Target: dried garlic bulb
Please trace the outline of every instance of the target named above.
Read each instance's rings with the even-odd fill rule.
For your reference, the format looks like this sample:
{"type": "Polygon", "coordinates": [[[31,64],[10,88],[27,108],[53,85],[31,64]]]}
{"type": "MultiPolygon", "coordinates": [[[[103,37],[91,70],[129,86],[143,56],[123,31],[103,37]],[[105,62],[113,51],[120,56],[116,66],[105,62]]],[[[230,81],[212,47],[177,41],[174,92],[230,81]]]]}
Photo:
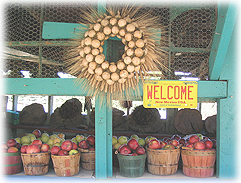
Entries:
{"type": "Polygon", "coordinates": [[[95,30],[90,30],[88,34],[90,38],[91,37],[94,37],[96,33],[95,30]]]}
{"type": "Polygon", "coordinates": [[[85,59],[82,59],[82,64],[84,67],[88,67],[89,62],[85,59]]]}
{"type": "Polygon", "coordinates": [[[85,54],[89,54],[91,51],[91,47],[87,46],[84,47],[84,52],[85,54]]]}
{"type": "Polygon", "coordinates": [[[117,67],[120,71],[121,70],[125,68],[125,63],[121,61],[118,61],[117,63],[117,67]]]}
{"type": "Polygon", "coordinates": [[[88,68],[88,72],[91,74],[94,74],[94,70],[90,68],[88,68]]]}
{"type": "Polygon", "coordinates": [[[128,65],[127,67],[127,71],[130,73],[134,72],[134,68],[135,69],[133,65],[128,65]]]}
{"type": "Polygon", "coordinates": [[[141,48],[137,48],[136,50],[135,48],[135,55],[138,57],[142,57],[144,53],[144,52],[141,48]]]}
{"type": "Polygon", "coordinates": [[[99,48],[101,44],[99,40],[98,39],[94,39],[93,41],[92,39],[92,46],[95,48],[99,48]]]}
{"type": "Polygon", "coordinates": [[[112,31],[110,27],[106,26],[107,27],[104,27],[103,31],[105,35],[107,35],[111,34],[112,31]]]}
{"type": "Polygon", "coordinates": [[[89,33],[89,31],[86,31],[84,35],[84,37],[88,37],[89,33]]]}
{"type": "Polygon", "coordinates": [[[124,58],[124,61],[126,65],[130,64],[132,59],[130,58],[132,57],[128,57],[128,56],[124,58]]]}
{"type": "Polygon", "coordinates": [[[113,81],[117,81],[119,79],[119,75],[118,74],[114,72],[114,73],[111,74],[111,78],[113,81]]]}
{"type": "Polygon", "coordinates": [[[100,47],[98,48],[101,54],[103,51],[103,47],[100,47]]]}
{"type": "Polygon", "coordinates": [[[95,74],[95,79],[98,81],[102,81],[104,79],[99,75],[95,74]]]}
{"type": "Polygon", "coordinates": [[[133,35],[131,33],[127,33],[125,36],[126,41],[131,41],[133,37],[133,35]]]}
{"type": "Polygon", "coordinates": [[[104,72],[102,73],[102,77],[105,81],[106,80],[110,79],[110,74],[108,72],[104,72]]]}
{"type": "Polygon", "coordinates": [[[124,78],[128,77],[128,72],[125,70],[121,70],[120,73],[120,77],[124,78]]]}
{"type": "Polygon", "coordinates": [[[113,26],[112,29],[112,33],[114,34],[118,34],[119,30],[120,29],[116,26],[113,26]]]}
{"type": "Polygon", "coordinates": [[[113,85],[115,82],[110,79],[109,79],[107,80],[106,81],[108,85],[113,85]]]}
{"type": "Polygon", "coordinates": [[[92,44],[92,39],[90,37],[86,37],[85,40],[85,45],[89,46],[90,45],[92,44]]]}
{"type": "Polygon", "coordinates": [[[100,53],[99,49],[95,48],[96,49],[92,49],[92,54],[95,56],[99,54],[100,53]]]}
{"type": "Polygon", "coordinates": [[[95,69],[95,73],[98,75],[102,75],[103,71],[104,70],[100,67],[98,67],[95,69]]]}
{"type": "Polygon", "coordinates": [[[130,49],[127,50],[126,53],[127,56],[132,56],[134,54],[134,50],[130,48],[130,49]]]}
{"type": "Polygon", "coordinates": [[[102,63],[101,66],[104,70],[108,68],[109,68],[109,63],[110,62],[106,61],[102,63]]]}
{"type": "Polygon", "coordinates": [[[101,24],[100,23],[96,23],[94,26],[94,30],[97,32],[100,31],[101,27],[101,24]]]}
{"type": "Polygon", "coordinates": [[[127,23],[126,20],[122,19],[121,18],[118,22],[118,26],[120,27],[124,27],[126,24],[127,23]]]}
{"type": "Polygon", "coordinates": [[[134,37],[139,38],[139,39],[142,38],[142,32],[138,30],[137,29],[134,33],[134,37]]]}
{"type": "Polygon", "coordinates": [[[95,58],[95,62],[98,64],[102,64],[104,62],[105,56],[104,58],[103,54],[99,55],[98,54],[95,58]]]}
{"type": "Polygon", "coordinates": [[[125,78],[121,78],[117,81],[120,83],[123,83],[127,80],[125,78]]]}
{"type": "Polygon", "coordinates": [[[135,57],[133,58],[132,59],[132,63],[136,66],[140,64],[140,58],[139,57],[135,57]]]}
{"type": "Polygon", "coordinates": [[[97,64],[95,63],[97,62],[90,62],[89,64],[89,68],[93,70],[96,69],[97,64]]]}
{"type": "Polygon", "coordinates": [[[117,23],[117,19],[116,18],[112,18],[111,17],[110,22],[111,25],[115,25],[117,23]]]}
{"type": "Polygon", "coordinates": [[[128,46],[128,47],[133,48],[135,47],[135,42],[133,41],[129,41],[128,46]]]}
{"type": "Polygon", "coordinates": [[[105,27],[106,26],[110,23],[109,22],[107,19],[103,19],[101,22],[101,25],[105,27]]]}
{"type": "Polygon", "coordinates": [[[136,42],[136,46],[140,48],[144,47],[145,45],[144,40],[142,39],[138,39],[136,42]]]}
{"type": "Polygon", "coordinates": [[[119,35],[123,37],[124,37],[126,33],[125,30],[126,29],[122,29],[119,31],[119,35]]]}
{"type": "Polygon", "coordinates": [[[109,68],[110,72],[115,72],[117,70],[117,66],[114,64],[110,64],[109,68]]]}
{"type": "Polygon", "coordinates": [[[84,49],[80,49],[79,54],[82,58],[83,57],[85,56],[84,49]]]}
{"type": "Polygon", "coordinates": [[[92,54],[87,54],[89,55],[86,55],[85,59],[89,62],[93,61],[94,57],[92,54]]]}
{"type": "Polygon", "coordinates": [[[102,32],[98,32],[97,35],[97,39],[101,41],[105,39],[105,34],[102,32]]]}
{"type": "Polygon", "coordinates": [[[134,32],[135,30],[135,26],[134,25],[130,23],[130,25],[129,23],[126,27],[126,30],[129,32],[134,32]]]}

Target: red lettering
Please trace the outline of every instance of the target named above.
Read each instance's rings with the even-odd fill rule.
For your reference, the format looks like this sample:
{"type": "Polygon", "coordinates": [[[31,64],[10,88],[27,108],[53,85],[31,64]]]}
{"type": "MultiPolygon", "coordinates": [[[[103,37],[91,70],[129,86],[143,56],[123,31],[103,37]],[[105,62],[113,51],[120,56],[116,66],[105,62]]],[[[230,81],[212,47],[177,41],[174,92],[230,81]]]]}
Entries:
{"type": "Polygon", "coordinates": [[[167,89],[167,97],[168,99],[172,99],[174,97],[170,97],[169,93],[171,92],[169,91],[171,87],[173,90],[173,86],[168,86],[167,89]]]}
{"type": "Polygon", "coordinates": [[[174,97],[175,99],[179,99],[179,96],[180,90],[179,86],[175,86],[174,89],[174,97]]]}
{"type": "Polygon", "coordinates": [[[162,87],[161,85],[161,89],[160,96],[161,94],[161,99],[167,99],[162,96],[162,87]]]}
{"type": "Polygon", "coordinates": [[[186,98],[186,86],[182,87],[184,86],[181,86],[181,99],[183,99],[183,95],[185,95],[185,100],[186,98]]]}
{"type": "Polygon", "coordinates": [[[154,86],[154,99],[158,99],[160,98],[156,98],[156,91],[157,93],[156,87],[160,87],[158,86],[154,86]]]}
{"type": "Polygon", "coordinates": [[[192,92],[191,89],[192,88],[194,87],[192,86],[188,86],[188,99],[192,100],[194,99],[190,97],[190,93],[192,92]]]}
{"type": "Polygon", "coordinates": [[[152,87],[151,85],[151,90],[149,89],[149,85],[147,85],[147,99],[152,99],[152,87]]]}

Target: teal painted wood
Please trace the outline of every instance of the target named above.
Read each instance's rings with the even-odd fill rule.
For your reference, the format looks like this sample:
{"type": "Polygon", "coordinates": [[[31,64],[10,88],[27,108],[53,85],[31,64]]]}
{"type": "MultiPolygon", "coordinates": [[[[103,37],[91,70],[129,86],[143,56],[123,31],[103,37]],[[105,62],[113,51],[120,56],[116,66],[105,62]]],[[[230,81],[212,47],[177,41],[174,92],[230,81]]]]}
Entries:
{"type": "MultiPolygon", "coordinates": [[[[3,94],[13,95],[17,95],[34,94],[60,96],[60,95],[77,96],[77,95],[81,96],[85,96],[89,93],[86,91],[90,90],[90,87],[80,88],[80,84],[84,82],[89,82],[85,79],[65,78],[59,79],[61,78],[3,78],[2,81],[3,91],[2,89],[3,94]]],[[[198,97],[203,98],[227,98],[227,81],[198,81],[198,97]]],[[[133,99],[137,96],[143,97],[142,83],[140,82],[138,86],[134,89],[130,88],[129,91],[131,94],[131,99],[133,99]],[[140,93],[137,92],[139,89],[140,93]]]]}
{"type": "MultiPolygon", "coordinates": [[[[239,111],[238,105],[238,90],[239,92],[237,77],[237,73],[240,72],[239,67],[237,67],[238,61],[236,50],[237,40],[237,36],[238,31],[235,26],[233,31],[229,46],[227,50],[227,53],[224,59],[224,63],[220,73],[220,80],[228,80],[228,87],[227,92],[228,90],[227,98],[218,100],[217,126],[217,176],[222,179],[231,179],[239,177],[239,162],[237,161],[240,157],[240,153],[237,145],[238,143],[238,135],[241,131],[238,131],[238,127],[239,123],[237,115],[239,111]]],[[[235,13],[233,12],[227,12],[230,13],[235,13]]]]}
{"type": "Polygon", "coordinates": [[[218,9],[218,19],[214,37],[212,45],[212,47],[209,59],[209,76],[210,80],[217,80],[220,78],[220,74],[224,61],[230,41],[234,26],[236,21],[237,13],[237,8],[234,4],[230,4],[228,7],[225,5],[220,5],[218,9]]]}
{"type": "Polygon", "coordinates": [[[76,23],[72,23],[54,22],[44,22],[43,25],[42,38],[45,39],[82,39],[88,27],[88,25],[76,23]]]}

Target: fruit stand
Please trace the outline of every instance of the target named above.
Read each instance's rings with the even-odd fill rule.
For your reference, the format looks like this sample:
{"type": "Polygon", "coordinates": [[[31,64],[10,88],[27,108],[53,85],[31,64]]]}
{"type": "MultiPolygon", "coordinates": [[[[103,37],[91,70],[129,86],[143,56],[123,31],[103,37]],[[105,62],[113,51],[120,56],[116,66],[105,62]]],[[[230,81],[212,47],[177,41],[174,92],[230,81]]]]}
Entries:
{"type": "MultiPolygon", "coordinates": [[[[197,80],[198,88],[197,94],[200,101],[215,99],[218,105],[217,120],[217,133],[216,137],[217,141],[216,158],[216,177],[223,179],[230,179],[237,176],[236,168],[237,152],[235,142],[237,131],[236,111],[234,107],[237,100],[236,81],[234,72],[236,69],[237,59],[235,53],[236,30],[235,28],[237,15],[237,11],[235,5],[231,3],[227,5],[217,3],[217,20],[216,27],[209,59],[209,80],[197,80]],[[226,144],[230,146],[227,148],[226,144]]],[[[112,105],[108,95],[104,90],[99,92],[95,97],[95,175],[95,179],[106,179],[113,177],[113,163],[112,138],[113,134],[112,125],[112,105]]],[[[31,94],[54,96],[89,96],[89,92],[92,86],[85,85],[82,87],[76,87],[76,84],[89,82],[86,78],[71,78],[65,79],[61,78],[43,78],[4,78],[3,91],[3,95],[33,95],[31,94]]],[[[75,33],[70,33],[69,28],[64,23],[59,25],[62,27],[61,31],[45,33],[45,36],[51,36],[47,39],[39,38],[39,47],[49,46],[49,44],[58,45],[60,44],[65,45],[72,44],[64,41],[55,42],[51,40],[58,39],[72,39],[75,33]]],[[[129,93],[128,100],[140,100],[143,96],[143,83],[141,81],[134,87],[126,89],[123,93],[129,93]]],[[[33,46],[31,42],[15,41],[9,41],[6,46],[33,46]]],[[[105,11],[106,6],[104,1],[98,1],[97,7],[98,12],[105,11]]],[[[20,129],[22,125],[11,125],[7,127],[20,129]]],[[[44,131],[55,131],[44,127],[38,127],[44,131]]],[[[40,57],[40,63],[47,62],[40,57]]],[[[89,135],[93,132],[83,131],[89,135]]],[[[73,131],[71,132],[81,133],[79,130],[73,131]]],[[[110,95],[115,98],[117,94],[110,95]]],[[[40,26],[44,26],[43,20],[40,26]]],[[[78,25],[81,27],[84,29],[84,25],[78,25]]],[[[186,10],[184,8],[179,13],[186,10]]],[[[108,49],[104,47],[105,52],[108,49]]],[[[40,35],[44,35],[41,31],[40,35]]],[[[198,52],[202,52],[201,48],[198,52]]]]}

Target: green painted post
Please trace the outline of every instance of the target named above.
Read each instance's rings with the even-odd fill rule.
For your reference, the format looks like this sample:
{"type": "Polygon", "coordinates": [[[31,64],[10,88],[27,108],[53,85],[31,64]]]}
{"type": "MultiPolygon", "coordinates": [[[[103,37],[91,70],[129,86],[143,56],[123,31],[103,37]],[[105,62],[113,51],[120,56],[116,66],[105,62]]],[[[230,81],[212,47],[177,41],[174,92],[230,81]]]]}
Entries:
{"type": "MultiPolygon", "coordinates": [[[[107,94],[101,94],[97,96],[96,95],[95,116],[95,135],[96,139],[95,144],[96,148],[95,161],[95,175],[96,179],[105,179],[108,177],[112,177],[113,173],[112,164],[112,103],[111,105],[112,101],[107,99],[107,94]]],[[[99,1],[98,4],[98,13],[105,13],[106,9],[106,2],[104,1],[99,1]]],[[[103,47],[104,51],[102,52],[106,55],[107,45],[106,41],[103,47]]]]}
{"type": "MultiPolygon", "coordinates": [[[[227,87],[228,94],[227,98],[223,99],[218,99],[218,103],[217,126],[217,175],[219,178],[226,179],[236,178],[238,175],[238,159],[240,155],[237,153],[238,149],[236,144],[238,144],[237,137],[238,132],[237,127],[238,127],[237,116],[237,108],[236,104],[237,98],[237,79],[236,81],[237,75],[234,73],[237,73],[237,68],[236,45],[235,41],[237,40],[236,33],[237,35],[237,31],[234,27],[234,31],[230,32],[224,32],[231,35],[230,43],[228,47],[226,56],[224,58],[224,63],[222,68],[220,72],[220,80],[228,80],[228,89],[227,87]]],[[[222,49],[222,45],[220,45],[219,48],[222,49]]],[[[234,11],[229,13],[235,13],[234,11]]]]}

